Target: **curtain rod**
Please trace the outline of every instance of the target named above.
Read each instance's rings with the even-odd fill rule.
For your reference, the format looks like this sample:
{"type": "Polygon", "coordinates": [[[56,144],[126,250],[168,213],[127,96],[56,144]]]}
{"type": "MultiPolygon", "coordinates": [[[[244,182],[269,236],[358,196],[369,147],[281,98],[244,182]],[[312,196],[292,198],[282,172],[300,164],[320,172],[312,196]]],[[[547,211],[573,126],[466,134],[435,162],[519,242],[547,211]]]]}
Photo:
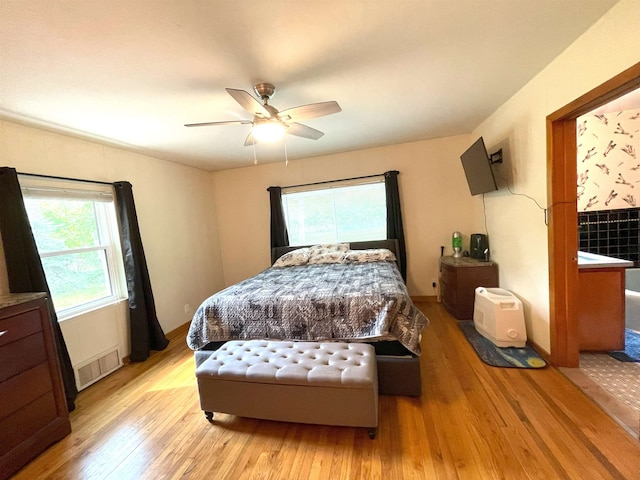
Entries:
{"type": "MultiPolygon", "coordinates": [[[[319,182],[309,183],[305,184],[293,185],[281,187],[283,189],[303,187],[319,185],[333,183],[349,181],[354,180],[365,179],[369,178],[382,177],[386,174],[383,173],[382,174],[378,174],[363,176],[341,179],[331,180],[319,182]]],[[[266,190],[269,191],[269,189],[266,190]]]]}
{"type": "Polygon", "coordinates": [[[106,182],[94,180],[89,180],[81,179],[66,177],[49,175],[37,174],[21,172],[17,172],[18,175],[37,177],[44,178],[61,180],[72,181],[99,184],[106,185],[113,185],[113,182],[106,182]]]}

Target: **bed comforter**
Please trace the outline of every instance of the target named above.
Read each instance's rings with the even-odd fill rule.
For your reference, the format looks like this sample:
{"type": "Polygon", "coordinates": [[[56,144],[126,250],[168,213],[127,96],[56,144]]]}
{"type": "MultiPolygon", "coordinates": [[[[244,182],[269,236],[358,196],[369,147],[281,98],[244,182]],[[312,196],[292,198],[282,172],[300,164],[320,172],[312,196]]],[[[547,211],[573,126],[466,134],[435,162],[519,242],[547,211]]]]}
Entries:
{"type": "Polygon", "coordinates": [[[311,264],[281,268],[271,267],[255,276],[229,287],[205,300],[194,315],[187,337],[187,345],[194,350],[200,349],[210,342],[238,339],[271,339],[313,341],[364,341],[397,340],[409,350],[419,356],[421,332],[429,320],[413,305],[396,264],[389,262],[311,264]]]}

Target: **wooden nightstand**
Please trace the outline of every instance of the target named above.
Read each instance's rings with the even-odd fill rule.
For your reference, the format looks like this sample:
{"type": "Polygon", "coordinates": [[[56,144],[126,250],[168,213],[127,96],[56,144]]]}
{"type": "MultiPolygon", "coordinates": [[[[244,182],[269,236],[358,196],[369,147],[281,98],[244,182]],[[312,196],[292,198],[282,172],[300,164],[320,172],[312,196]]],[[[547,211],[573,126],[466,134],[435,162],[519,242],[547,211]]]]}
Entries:
{"type": "Polygon", "coordinates": [[[473,318],[473,310],[475,295],[475,289],[480,286],[487,287],[498,287],[498,267],[496,263],[489,261],[483,261],[467,257],[459,257],[443,256],[440,260],[440,286],[442,303],[453,316],[461,320],[469,320],[473,318]]]}

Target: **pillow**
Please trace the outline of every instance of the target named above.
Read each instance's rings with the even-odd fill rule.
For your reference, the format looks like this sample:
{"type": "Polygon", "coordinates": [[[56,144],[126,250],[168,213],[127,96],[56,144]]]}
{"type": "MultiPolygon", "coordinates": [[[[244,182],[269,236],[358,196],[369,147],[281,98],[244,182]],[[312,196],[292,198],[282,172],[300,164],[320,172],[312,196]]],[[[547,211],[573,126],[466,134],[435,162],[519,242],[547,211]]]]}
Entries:
{"type": "Polygon", "coordinates": [[[307,264],[309,260],[310,256],[310,248],[301,248],[286,253],[279,258],[274,262],[273,267],[281,267],[303,265],[307,264]]]}
{"type": "Polygon", "coordinates": [[[349,248],[349,243],[339,243],[337,244],[328,244],[314,245],[309,247],[310,253],[309,264],[325,263],[343,263],[344,254],[349,248]]]}
{"type": "Polygon", "coordinates": [[[333,250],[335,251],[324,251],[321,253],[312,253],[309,259],[308,264],[343,263],[345,252],[341,251],[333,250]]]}
{"type": "Polygon", "coordinates": [[[345,252],[349,250],[349,243],[339,243],[337,244],[328,244],[314,245],[309,248],[312,255],[317,254],[321,254],[323,253],[336,251],[345,252]]]}
{"type": "Polygon", "coordinates": [[[396,261],[396,256],[390,250],[381,248],[381,249],[350,250],[344,254],[344,263],[360,263],[384,261],[396,261]]]}

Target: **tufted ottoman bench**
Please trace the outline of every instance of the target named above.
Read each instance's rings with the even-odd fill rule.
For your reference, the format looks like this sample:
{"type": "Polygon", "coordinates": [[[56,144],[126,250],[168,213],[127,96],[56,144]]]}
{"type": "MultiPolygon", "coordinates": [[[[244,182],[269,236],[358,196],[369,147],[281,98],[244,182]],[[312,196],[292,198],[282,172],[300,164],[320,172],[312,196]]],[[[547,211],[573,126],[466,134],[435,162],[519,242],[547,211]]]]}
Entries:
{"type": "Polygon", "coordinates": [[[201,408],[211,422],[215,411],[245,417],[303,423],[364,427],[369,428],[369,437],[375,438],[378,422],[378,393],[376,359],[374,349],[371,345],[356,343],[328,343],[250,340],[227,342],[196,368],[196,375],[201,408]]]}

